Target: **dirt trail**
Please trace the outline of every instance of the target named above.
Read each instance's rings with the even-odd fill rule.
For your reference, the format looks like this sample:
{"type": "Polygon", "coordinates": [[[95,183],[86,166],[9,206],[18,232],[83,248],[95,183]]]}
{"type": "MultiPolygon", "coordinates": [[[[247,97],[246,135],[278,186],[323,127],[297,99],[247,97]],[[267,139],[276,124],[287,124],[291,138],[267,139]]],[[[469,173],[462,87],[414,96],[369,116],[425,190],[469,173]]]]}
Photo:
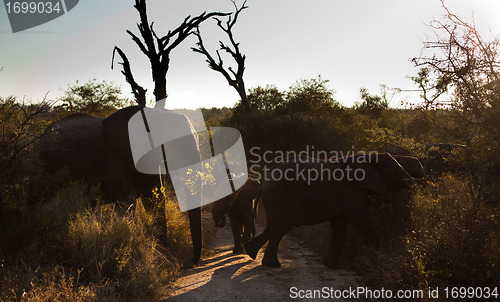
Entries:
{"type": "MultiPolygon", "coordinates": [[[[323,265],[318,255],[312,252],[298,240],[290,235],[285,236],[280,244],[279,257],[282,267],[277,269],[261,266],[264,248],[259,253],[257,260],[252,260],[248,255],[236,255],[232,253],[233,244],[230,226],[226,225],[223,229],[218,229],[209,249],[214,252],[202,259],[200,265],[188,271],[172,285],[170,296],[164,301],[187,301],[191,302],[200,301],[251,301],[255,302],[299,300],[290,298],[290,287],[296,287],[300,289],[321,289],[326,286],[335,289],[342,289],[358,286],[358,277],[351,272],[340,270],[332,270],[323,265]]],[[[318,301],[329,301],[324,299],[318,299],[318,301]]],[[[306,301],[315,301],[313,298],[306,301]]],[[[261,226],[258,231],[262,230],[261,226]]]]}

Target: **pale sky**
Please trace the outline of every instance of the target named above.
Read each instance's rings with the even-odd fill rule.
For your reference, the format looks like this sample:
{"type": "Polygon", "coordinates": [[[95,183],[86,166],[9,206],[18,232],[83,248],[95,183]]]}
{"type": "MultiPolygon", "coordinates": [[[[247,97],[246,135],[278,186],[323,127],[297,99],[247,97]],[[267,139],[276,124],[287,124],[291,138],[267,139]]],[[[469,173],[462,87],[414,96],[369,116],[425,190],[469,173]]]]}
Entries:
{"type": "MultiPolygon", "coordinates": [[[[247,55],[245,78],[247,88],[273,84],[284,91],[297,80],[313,78],[319,75],[330,81],[330,87],[336,91],[335,98],[343,104],[349,106],[359,99],[359,89],[364,86],[372,93],[378,93],[380,84],[406,89],[415,88],[406,77],[416,74],[410,59],[419,55],[422,45],[431,30],[425,25],[434,18],[440,18],[444,13],[439,0],[345,0],[273,1],[247,0],[248,9],[242,12],[234,33],[242,51],[247,55]]],[[[120,65],[116,64],[114,70],[110,69],[113,46],[117,45],[128,55],[136,80],[148,90],[148,96],[152,99],[153,87],[149,62],[125,32],[128,28],[137,34],[136,22],[140,20],[131,0],[81,0],[75,8],[59,18],[32,29],[13,34],[8,22],[5,6],[0,7],[0,70],[0,97],[12,95],[35,102],[41,100],[48,91],[48,99],[56,99],[69,84],[84,83],[94,78],[113,82],[121,86],[125,95],[131,97],[130,88],[120,71],[120,65]]],[[[170,69],[167,75],[168,108],[187,108],[233,106],[239,98],[235,90],[228,86],[222,75],[209,69],[203,56],[190,50],[196,41],[194,35],[172,52],[170,69]]],[[[178,26],[187,15],[195,16],[205,11],[232,11],[231,0],[186,0],[180,1],[148,0],[149,20],[155,22],[155,28],[159,36],[178,26]]],[[[500,35],[500,0],[448,0],[447,5],[454,12],[468,20],[474,15],[475,23],[485,35],[500,35]]],[[[214,51],[220,38],[225,38],[210,20],[201,29],[207,46],[214,51]]],[[[405,97],[401,95],[393,105],[405,97]]]]}

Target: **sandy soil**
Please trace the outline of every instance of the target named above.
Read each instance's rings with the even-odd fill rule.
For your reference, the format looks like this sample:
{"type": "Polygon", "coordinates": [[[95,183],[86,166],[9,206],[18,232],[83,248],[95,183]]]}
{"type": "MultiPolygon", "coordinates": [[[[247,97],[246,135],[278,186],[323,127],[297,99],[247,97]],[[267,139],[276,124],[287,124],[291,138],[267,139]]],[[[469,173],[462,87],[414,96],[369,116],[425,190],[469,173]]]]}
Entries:
{"type": "MultiPolygon", "coordinates": [[[[233,243],[230,226],[226,224],[226,228],[218,229],[213,240],[208,248],[212,252],[203,258],[198,266],[188,271],[171,286],[169,297],[164,301],[187,301],[191,302],[200,301],[251,301],[255,302],[272,301],[296,301],[300,299],[290,299],[290,288],[294,287],[305,290],[310,289],[321,289],[326,286],[335,289],[342,289],[359,286],[359,279],[354,273],[342,270],[331,270],[322,264],[322,259],[297,239],[289,234],[285,236],[280,244],[279,257],[281,264],[281,268],[270,268],[261,265],[264,248],[259,252],[257,259],[253,261],[248,255],[236,255],[232,253],[233,243]]],[[[257,225],[257,232],[261,231],[264,227],[257,225]]],[[[313,298],[306,301],[315,301],[313,298]]],[[[317,301],[330,301],[321,299],[317,301]]]]}

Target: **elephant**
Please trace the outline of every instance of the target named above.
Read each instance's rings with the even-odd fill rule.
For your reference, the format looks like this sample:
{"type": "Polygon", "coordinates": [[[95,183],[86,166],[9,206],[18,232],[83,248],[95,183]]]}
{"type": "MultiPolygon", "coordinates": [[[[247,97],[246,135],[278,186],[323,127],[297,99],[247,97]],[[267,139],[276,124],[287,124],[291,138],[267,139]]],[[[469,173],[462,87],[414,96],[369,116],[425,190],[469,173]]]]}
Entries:
{"type": "Polygon", "coordinates": [[[397,191],[415,181],[389,153],[377,154],[371,153],[325,161],[314,160],[305,162],[295,161],[280,163],[276,165],[271,169],[262,183],[261,188],[256,200],[261,199],[266,213],[266,229],[244,245],[246,252],[251,258],[255,259],[260,248],[269,240],[262,262],[263,265],[271,267],[281,267],[277,255],[279,242],[282,238],[293,226],[312,225],[326,221],[330,222],[332,233],[332,245],[329,253],[324,262],[329,268],[334,268],[343,245],[349,221],[360,232],[367,244],[375,247],[378,245],[370,219],[367,204],[367,194],[383,194],[389,191],[397,191]]]}
{"type": "Polygon", "coordinates": [[[243,243],[253,238],[255,232],[254,219],[254,201],[260,187],[260,182],[253,176],[249,176],[245,184],[237,191],[225,197],[214,202],[212,210],[213,219],[217,227],[224,227],[226,223],[226,212],[229,216],[234,240],[234,247],[233,252],[237,254],[244,254],[244,250],[243,243]]]}
{"type": "MultiPolygon", "coordinates": [[[[45,130],[38,143],[36,149],[39,157],[47,170],[52,173],[65,167],[73,179],[82,180],[88,184],[99,184],[105,199],[109,201],[134,201],[138,196],[150,194],[153,188],[161,186],[159,175],[140,174],[135,167],[129,139],[128,124],[130,118],[144,107],[138,106],[131,106],[122,109],[105,118],[80,113],[72,114],[53,123],[45,130]]],[[[193,262],[198,262],[200,258],[202,245],[201,208],[197,207],[188,211],[194,253],[193,262]]],[[[176,115],[176,119],[182,121],[182,127],[188,128],[193,137],[188,139],[184,142],[192,145],[194,152],[199,152],[198,137],[186,116],[174,113],[170,113],[176,115]]]]}

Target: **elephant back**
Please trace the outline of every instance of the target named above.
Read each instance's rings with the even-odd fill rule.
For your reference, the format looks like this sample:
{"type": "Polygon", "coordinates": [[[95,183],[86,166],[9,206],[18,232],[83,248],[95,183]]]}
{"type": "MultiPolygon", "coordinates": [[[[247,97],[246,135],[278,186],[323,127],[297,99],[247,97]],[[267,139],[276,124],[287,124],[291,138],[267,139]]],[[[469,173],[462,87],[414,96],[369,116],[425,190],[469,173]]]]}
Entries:
{"type": "Polygon", "coordinates": [[[90,179],[97,177],[96,171],[91,171],[91,166],[87,163],[98,162],[100,159],[101,151],[99,146],[102,144],[102,122],[103,118],[81,113],[76,113],[55,122],[46,128],[38,143],[36,150],[39,157],[45,165],[49,172],[53,173],[62,168],[67,167],[71,175],[77,178],[87,178],[91,175],[90,179]]]}
{"type": "Polygon", "coordinates": [[[102,131],[104,140],[111,152],[123,161],[128,168],[135,170],[130,143],[128,128],[128,125],[130,118],[144,107],[138,106],[130,106],[116,112],[103,120],[103,124],[102,131]]]}

